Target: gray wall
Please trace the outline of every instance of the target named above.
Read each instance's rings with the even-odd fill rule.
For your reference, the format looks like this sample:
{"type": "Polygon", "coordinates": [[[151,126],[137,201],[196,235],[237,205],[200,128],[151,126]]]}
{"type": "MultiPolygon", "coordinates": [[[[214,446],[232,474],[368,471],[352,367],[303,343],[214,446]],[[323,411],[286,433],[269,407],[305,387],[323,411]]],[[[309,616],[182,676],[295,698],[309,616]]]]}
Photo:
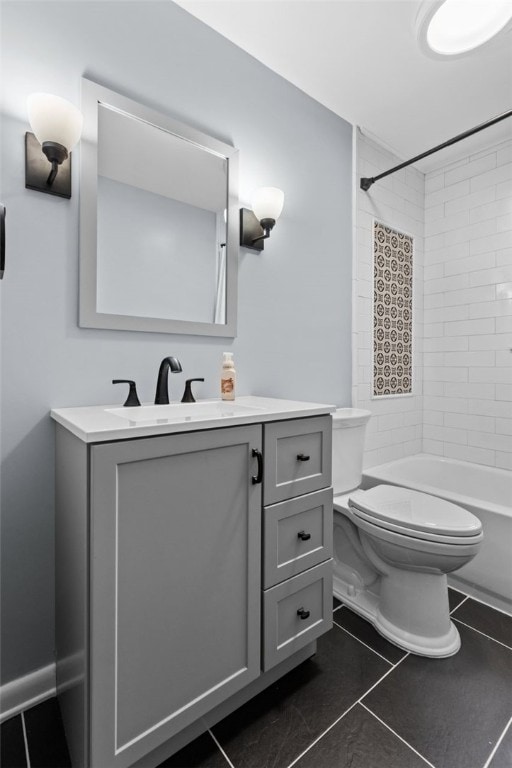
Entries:
{"type": "Polygon", "coordinates": [[[2,10],[2,67],[4,72],[2,130],[2,201],[8,206],[8,263],[2,290],[2,573],[3,683],[53,661],[53,562],[54,450],[53,427],[48,415],[50,407],[121,402],[124,393],[110,384],[112,377],[136,378],[142,400],[152,399],[159,361],[168,354],[179,356],[185,372],[171,377],[172,396],[181,395],[185,377],[206,376],[199,396],[217,396],[222,350],[235,352],[239,392],[349,405],[350,401],[351,231],[351,126],[173,4],[160,2],[4,2],[2,10]],[[79,150],[73,154],[73,198],[68,201],[24,189],[23,133],[27,130],[25,96],[39,90],[56,93],[79,104],[80,77],[85,75],[239,148],[241,200],[246,203],[253,188],[272,184],[286,191],[285,210],[263,254],[240,251],[238,336],[233,342],[208,338],[79,329],[77,325],[79,150]]]}

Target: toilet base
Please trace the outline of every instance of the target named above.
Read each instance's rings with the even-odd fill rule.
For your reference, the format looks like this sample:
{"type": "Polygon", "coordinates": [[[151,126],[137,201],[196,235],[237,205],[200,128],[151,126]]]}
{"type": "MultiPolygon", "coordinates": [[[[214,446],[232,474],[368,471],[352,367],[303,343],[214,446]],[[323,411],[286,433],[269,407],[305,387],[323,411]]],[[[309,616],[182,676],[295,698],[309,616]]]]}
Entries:
{"type": "Polygon", "coordinates": [[[444,658],[454,655],[459,649],[461,644],[459,632],[449,617],[448,597],[446,576],[442,575],[409,573],[404,580],[404,571],[395,575],[400,581],[400,588],[397,592],[395,578],[386,577],[379,579],[369,588],[357,589],[338,575],[334,574],[333,585],[334,595],[361,617],[369,621],[382,636],[399,647],[414,654],[434,658],[444,658]],[[418,592],[417,577],[421,577],[421,588],[418,592]]]}

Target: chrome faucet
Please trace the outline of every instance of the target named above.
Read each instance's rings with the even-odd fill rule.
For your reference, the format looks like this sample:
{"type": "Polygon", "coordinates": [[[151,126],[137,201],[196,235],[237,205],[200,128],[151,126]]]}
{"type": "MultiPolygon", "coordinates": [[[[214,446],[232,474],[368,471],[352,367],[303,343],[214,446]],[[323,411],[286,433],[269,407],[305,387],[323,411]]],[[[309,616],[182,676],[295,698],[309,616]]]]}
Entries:
{"type": "Polygon", "coordinates": [[[160,365],[158,374],[155,400],[155,404],[169,404],[168,383],[168,373],[170,369],[172,373],[177,373],[182,371],[182,366],[177,358],[171,356],[163,359],[160,365]]]}

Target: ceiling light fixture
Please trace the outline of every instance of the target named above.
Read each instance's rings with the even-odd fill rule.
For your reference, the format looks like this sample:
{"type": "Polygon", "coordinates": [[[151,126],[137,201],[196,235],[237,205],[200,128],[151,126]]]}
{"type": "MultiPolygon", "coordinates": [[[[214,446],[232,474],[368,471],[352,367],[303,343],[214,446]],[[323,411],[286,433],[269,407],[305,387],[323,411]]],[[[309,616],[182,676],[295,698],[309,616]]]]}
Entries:
{"type": "Polygon", "coordinates": [[[464,55],[488,42],[510,27],[512,16],[512,5],[509,0],[440,0],[436,2],[425,2],[420,9],[417,21],[418,36],[423,49],[431,55],[442,57],[454,57],[464,55]]]}

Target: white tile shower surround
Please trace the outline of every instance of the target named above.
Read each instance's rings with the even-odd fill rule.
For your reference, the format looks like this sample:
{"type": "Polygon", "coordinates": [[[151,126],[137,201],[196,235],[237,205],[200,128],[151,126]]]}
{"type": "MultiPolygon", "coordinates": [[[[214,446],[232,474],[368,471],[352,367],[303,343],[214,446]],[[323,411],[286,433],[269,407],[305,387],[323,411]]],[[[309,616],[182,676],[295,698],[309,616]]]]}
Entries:
{"type": "Polygon", "coordinates": [[[424,353],[424,412],[423,451],[512,470],[512,139],[426,175],[425,186],[424,353]]]}
{"type": "MultiPolygon", "coordinates": [[[[512,139],[456,161],[425,176],[411,167],[376,183],[367,194],[358,189],[355,208],[357,233],[354,260],[353,405],[369,409],[374,414],[368,425],[364,461],[365,468],[421,451],[512,470],[512,222],[512,139]],[[413,332],[414,396],[376,400],[371,398],[372,279],[371,268],[371,229],[375,218],[415,236],[413,332]]],[[[356,178],[375,175],[395,165],[401,160],[358,132],[356,178]]]]}
{"type": "Polygon", "coordinates": [[[420,452],[422,448],[422,376],[423,302],[424,174],[410,167],[378,182],[367,193],[359,189],[359,177],[373,176],[399,163],[400,159],[358,132],[356,142],[356,178],[357,194],[355,215],[357,232],[354,258],[353,381],[353,406],[369,409],[373,415],[367,426],[364,461],[364,467],[375,465],[420,452]],[[414,237],[413,274],[413,395],[372,398],[373,280],[373,223],[375,219],[414,237]]]}

